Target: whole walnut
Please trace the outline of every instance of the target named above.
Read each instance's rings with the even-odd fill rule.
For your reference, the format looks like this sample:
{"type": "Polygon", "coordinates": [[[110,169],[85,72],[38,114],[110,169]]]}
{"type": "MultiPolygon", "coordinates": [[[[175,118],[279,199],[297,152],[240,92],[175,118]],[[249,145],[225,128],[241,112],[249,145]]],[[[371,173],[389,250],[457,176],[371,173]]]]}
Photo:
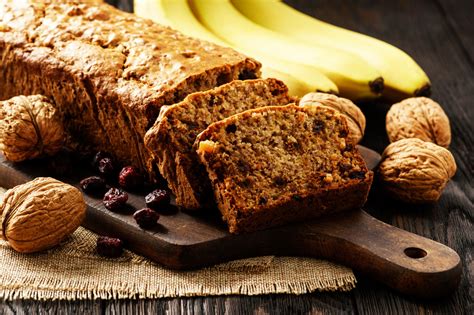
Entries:
{"type": "Polygon", "coordinates": [[[450,152],[446,149],[433,143],[424,141],[416,138],[407,138],[391,143],[384,151],[382,157],[382,161],[379,167],[379,175],[384,187],[392,196],[400,200],[411,203],[429,203],[437,201],[450,178],[453,177],[456,171],[456,164],[454,158],[450,152]]]}
{"type": "Polygon", "coordinates": [[[399,103],[392,105],[386,116],[386,128],[390,143],[405,138],[418,138],[422,140],[432,142],[436,144],[447,148],[451,141],[451,132],[449,120],[447,116],[440,105],[431,99],[424,97],[414,97],[406,99],[399,103]]]}
{"type": "Polygon", "coordinates": [[[62,123],[57,114],[56,110],[45,96],[39,95],[33,95],[31,96],[17,96],[5,101],[0,101],[0,147],[7,160],[17,162],[35,158],[44,155],[53,155],[57,153],[63,145],[65,138],[65,134],[62,123]]]}
{"type": "Polygon", "coordinates": [[[80,191],[74,187],[49,177],[40,177],[31,181],[13,188],[7,191],[0,202],[0,229],[2,238],[7,241],[12,248],[19,252],[28,253],[40,251],[57,245],[66,237],[76,230],[85,217],[87,207],[80,191]]]}
{"type": "Polygon", "coordinates": [[[349,137],[355,144],[360,142],[364,135],[366,124],[366,120],[364,115],[360,109],[353,102],[348,99],[336,96],[336,95],[324,93],[318,93],[314,92],[307,94],[301,98],[299,105],[302,106],[314,105],[321,106],[326,106],[336,110],[343,114],[347,121],[349,129],[349,137]]]}

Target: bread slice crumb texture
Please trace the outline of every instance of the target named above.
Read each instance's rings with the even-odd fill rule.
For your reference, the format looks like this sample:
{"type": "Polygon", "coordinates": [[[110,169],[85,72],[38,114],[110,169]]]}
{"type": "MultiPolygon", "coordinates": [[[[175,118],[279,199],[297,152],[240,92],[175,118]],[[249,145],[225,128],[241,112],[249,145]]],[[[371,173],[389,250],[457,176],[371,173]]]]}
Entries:
{"type": "MultiPolygon", "coordinates": [[[[239,219],[276,208],[275,213],[295,201],[303,200],[333,190],[340,190],[359,182],[370,182],[372,176],[354,145],[347,139],[348,130],[344,117],[329,108],[319,107],[300,108],[294,105],[276,106],[247,111],[211,125],[198,137],[197,153],[207,169],[213,184],[219,207],[228,223],[238,224],[239,219]]],[[[362,197],[352,206],[356,206],[365,200],[368,188],[361,191],[362,197]]],[[[314,204],[313,207],[326,207],[326,204],[314,204]]],[[[284,217],[276,221],[285,221],[284,217]]]]}
{"type": "Polygon", "coordinates": [[[288,90],[284,83],[275,79],[257,79],[244,81],[234,81],[211,90],[191,94],[183,101],[168,108],[163,109],[155,125],[148,132],[145,138],[146,145],[157,158],[160,172],[167,181],[171,189],[176,196],[176,201],[178,205],[188,209],[199,209],[208,203],[209,198],[212,194],[206,181],[206,174],[199,163],[198,158],[193,147],[196,136],[211,124],[235,114],[247,110],[272,105],[286,105],[293,100],[288,94],[288,90]]]}

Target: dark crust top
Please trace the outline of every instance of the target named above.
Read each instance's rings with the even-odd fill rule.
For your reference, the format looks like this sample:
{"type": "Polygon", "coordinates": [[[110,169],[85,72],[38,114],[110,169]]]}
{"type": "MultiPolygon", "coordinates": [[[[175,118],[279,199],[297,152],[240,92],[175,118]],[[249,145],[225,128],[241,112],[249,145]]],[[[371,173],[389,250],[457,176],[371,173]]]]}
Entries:
{"type": "Polygon", "coordinates": [[[105,4],[92,5],[70,0],[61,1],[41,0],[32,1],[2,0],[0,4],[0,42],[4,42],[13,48],[21,48],[26,52],[40,56],[45,64],[49,64],[92,79],[104,94],[112,92],[122,98],[130,109],[144,111],[151,120],[156,110],[150,110],[146,107],[160,106],[166,103],[166,99],[172,100],[172,96],[168,95],[171,91],[178,90],[186,79],[213,69],[244,62],[258,71],[259,63],[233,50],[186,36],[170,28],[119,10],[105,4]]]}

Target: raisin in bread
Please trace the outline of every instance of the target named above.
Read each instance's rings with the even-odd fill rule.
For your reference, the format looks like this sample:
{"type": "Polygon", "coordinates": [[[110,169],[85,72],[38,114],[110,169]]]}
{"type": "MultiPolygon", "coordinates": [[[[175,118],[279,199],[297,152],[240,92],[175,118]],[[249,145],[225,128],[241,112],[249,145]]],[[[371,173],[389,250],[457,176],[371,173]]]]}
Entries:
{"type": "Polygon", "coordinates": [[[42,94],[51,98],[64,119],[68,132],[80,142],[89,144],[92,150],[102,150],[112,152],[123,164],[131,164],[152,174],[154,163],[143,142],[144,134],[157,118],[161,105],[178,103],[189,93],[209,89],[234,80],[259,77],[260,63],[233,50],[186,36],[168,27],[162,26],[104,4],[83,3],[71,0],[56,1],[46,0],[5,0],[0,2],[0,101],[18,95],[42,94]]]}
{"type": "Polygon", "coordinates": [[[157,160],[161,174],[165,178],[176,197],[176,201],[179,206],[189,209],[197,209],[209,204],[212,199],[212,195],[205,171],[200,164],[196,154],[192,147],[197,135],[212,123],[246,110],[271,105],[285,105],[292,101],[287,88],[282,82],[275,79],[257,79],[255,80],[239,81],[237,80],[205,92],[198,92],[190,95],[183,101],[168,108],[163,108],[162,113],[153,127],[146,133],[145,144],[157,160]]]}
{"type": "Polygon", "coordinates": [[[197,137],[196,144],[198,156],[206,168],[212,183],[218,207],[229,227],[230,232],[235,233],[252,231],[319,216],[325,214],[362,206],[366,200],[373,177],[360,154],[348,138],[348,129],[345,119],[338,113],[328,107],[299,107],[294,105],[250,110],[230,117],[211,125],[197,137]]]}

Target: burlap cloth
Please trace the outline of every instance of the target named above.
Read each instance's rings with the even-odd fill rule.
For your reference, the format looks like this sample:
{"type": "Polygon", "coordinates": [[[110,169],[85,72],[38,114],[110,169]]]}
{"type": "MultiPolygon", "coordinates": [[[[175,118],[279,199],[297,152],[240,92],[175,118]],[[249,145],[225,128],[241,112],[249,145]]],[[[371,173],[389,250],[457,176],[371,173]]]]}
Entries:
{"type": "MultiPolygon", "coordinates": [[[[95,244],[97,235],[81,227],[59,246],[46,252],[34,254],[20,254],[11,249],[5,241],[0,241],[0,299],[79,299],[146,298],[239,294],[253,295],[275,293],[285,293],[300,294],[318,291],[347,291],[355,287],[356,279],[350,269],[322,260],[306,258],[268,256],[234,261],[194,271],[175,271],[167,269],[131,252],[127,251],[119,259],[106,259],[95,254],[95,244]]],[[[0,198],[4,191],[0,187],[0,198]]]]}

